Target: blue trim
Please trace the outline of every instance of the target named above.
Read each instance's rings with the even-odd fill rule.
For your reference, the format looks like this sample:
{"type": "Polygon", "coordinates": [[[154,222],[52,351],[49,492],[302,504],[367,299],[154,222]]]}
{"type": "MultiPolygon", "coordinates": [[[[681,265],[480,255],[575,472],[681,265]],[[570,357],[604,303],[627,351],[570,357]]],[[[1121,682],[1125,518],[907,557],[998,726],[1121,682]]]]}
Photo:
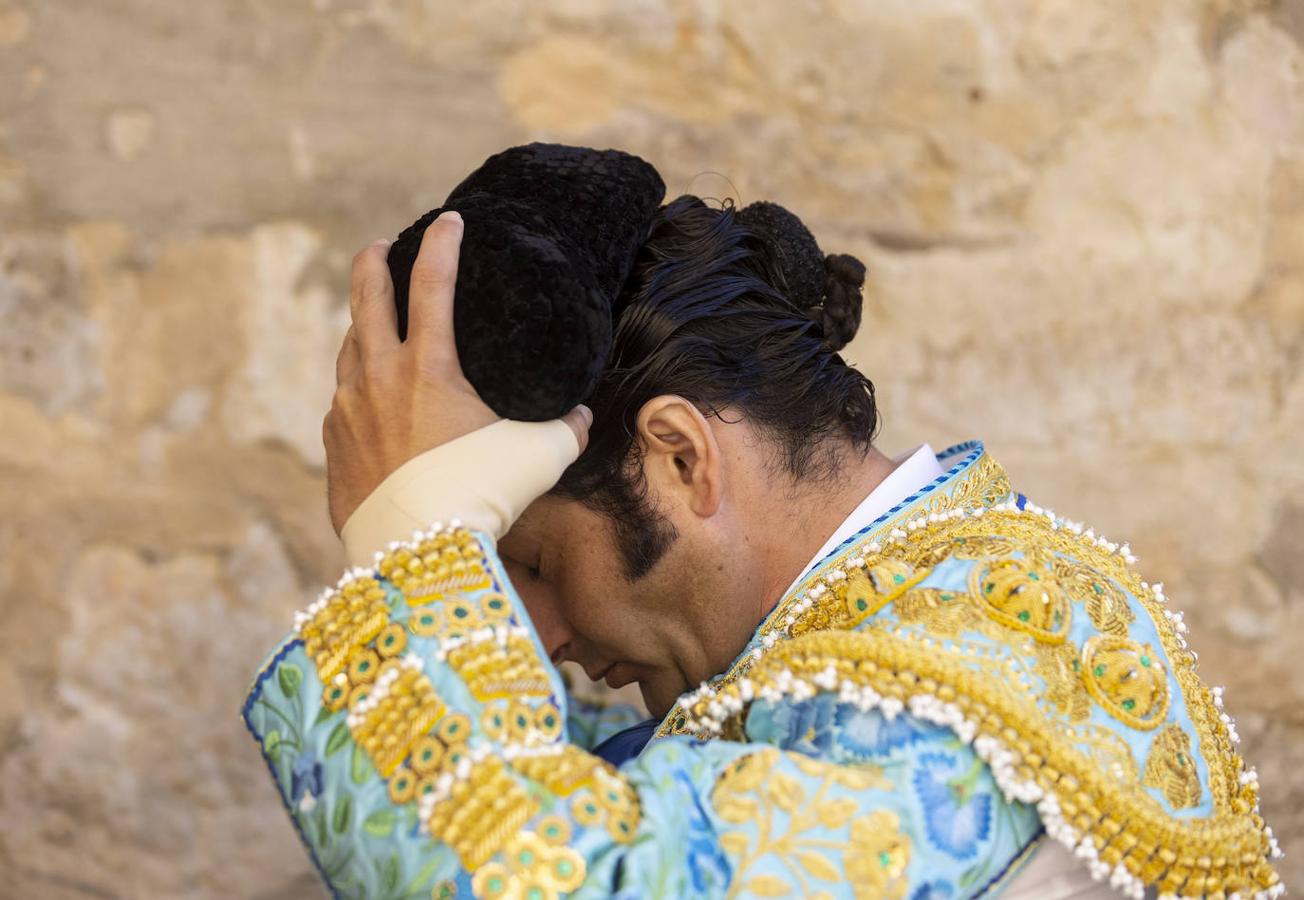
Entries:
{"type": "Polygon", "coordinates": [[[255,729],[250,717],[251,710],[261,696],[264,683],[271,678],[278,665],[292,651],[304,645],[301,640],[295,639],[285,643],[266,664],[251,688],[242,707],[241,716],[247,728],[259,746],[259,751],[267,766],[277,793],[295,831],[304,845],[317,871],[333,900],[340,900],[340,896],[326,873],[311,844],[299,823],[280,785],[278,774],[272,761],[263,748],[263,740],[255,729]]]}
{"type": "Polygon", "coordinates": [[[805,576],[815,571],[831,559],[911,505],[948,482],[978,459],[985,450],[981,441],[968,441],[948,448],[938,457],[939,461],[967,451],[967,456],[917,491],[908,496],[832,549],[806,570],[805,576]]]}
{"type": "Polygon", "coordinates": [[[1017,506],[1020,511],[1023,511],[1027,503],[1027,497],[1021,493],[1016,493],[1016,500],[1017,506]]]}

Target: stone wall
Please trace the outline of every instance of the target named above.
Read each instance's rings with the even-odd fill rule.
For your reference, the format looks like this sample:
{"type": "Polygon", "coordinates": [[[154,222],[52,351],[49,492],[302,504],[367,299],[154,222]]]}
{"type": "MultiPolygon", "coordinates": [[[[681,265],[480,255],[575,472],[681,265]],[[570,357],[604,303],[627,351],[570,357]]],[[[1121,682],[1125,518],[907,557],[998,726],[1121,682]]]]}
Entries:
{"type": "Polygon", "coordinates": [[[303,897],[319,890],[236,713],[249,675],[301,606],[342,564],[325,512],[319,425],[332,390],[332,360],[347,320],[348,261],[368,239],[395,234],[493,151],[535,138],[625,148],[654,162],[674,193],[777,199],[803,216],[829,252],[854,252],[870,265],[864,328],[849,354],[876,380],[886,418],[884,449],[981,437],[1034,499],[1133,544],[1145,572],[1186,608],[1206,679],[1228,685],[1227,700],[1266,788],[1265,811],[1287,847],[1286,882],[1304,887],[1304,460],[1304,3],[1299,0],[833,0],[802,2],[312,0],[215,2],[0,0],[0,800],[0,882],[7,897],[303,897]]]}

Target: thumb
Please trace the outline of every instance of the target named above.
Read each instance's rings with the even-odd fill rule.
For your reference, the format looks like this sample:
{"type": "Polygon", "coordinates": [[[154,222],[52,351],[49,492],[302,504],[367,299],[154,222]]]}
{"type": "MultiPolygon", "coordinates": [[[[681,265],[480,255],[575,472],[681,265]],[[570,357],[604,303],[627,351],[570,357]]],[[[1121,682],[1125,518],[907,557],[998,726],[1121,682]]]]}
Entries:
{"type": "Polygon", "coordinates": [[[579,453],[583,453],[587,446],[589,430],[593,420],[593,412],[586,406],[580,403],[560,419],[570,427],[576,439],[579,449],[579,453]]]}

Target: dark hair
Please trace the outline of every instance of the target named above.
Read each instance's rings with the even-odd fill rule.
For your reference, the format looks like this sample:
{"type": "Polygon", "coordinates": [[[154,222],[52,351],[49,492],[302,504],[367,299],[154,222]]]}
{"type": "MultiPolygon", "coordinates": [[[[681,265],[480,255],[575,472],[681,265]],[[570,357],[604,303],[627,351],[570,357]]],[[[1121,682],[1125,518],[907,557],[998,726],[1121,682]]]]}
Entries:
{"type": "Polygon", "coordinates": [[[674,526],[651,506],[636,446],[636,416],[646,402],[663,393],[682,396],[710,416],[732,407],[774,442],[775,462],[795,480],[832,477],[839,467],[838,444],[868,451],[879,423],[872,383],[836,353],[854,334],[860,318],[860,288],[865,268],[851,256],[825,257],[821,307],[805,310],[790,298],[804,293],[785,281],[782,249],[767,234],[740,221],[729,199],[717,210],[693,195],[682,195],[658,210],[616,306],[617,323],[611,356],[588,403],[595,415],[587,449],[564,473],[553,493],[579,501],[611,518],[629,581],[645,576],[677,536],[674,526]]]}

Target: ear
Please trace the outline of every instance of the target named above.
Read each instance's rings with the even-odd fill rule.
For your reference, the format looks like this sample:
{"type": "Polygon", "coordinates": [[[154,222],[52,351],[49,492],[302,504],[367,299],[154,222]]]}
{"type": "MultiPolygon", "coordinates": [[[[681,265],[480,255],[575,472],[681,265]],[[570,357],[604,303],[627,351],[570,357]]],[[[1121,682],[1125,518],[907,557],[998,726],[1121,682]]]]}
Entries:
{"type": "Polygon", "coordinates": [[[644,449],[644,473],[650,487],[664,498],[677,498],[695,514],[704,518],[715,514],[723,499],[722,453],[714,432],[704,415],[689,401],[676,395],[661,395],[643,404],[636,421],[637,437],[644,449]]]}

